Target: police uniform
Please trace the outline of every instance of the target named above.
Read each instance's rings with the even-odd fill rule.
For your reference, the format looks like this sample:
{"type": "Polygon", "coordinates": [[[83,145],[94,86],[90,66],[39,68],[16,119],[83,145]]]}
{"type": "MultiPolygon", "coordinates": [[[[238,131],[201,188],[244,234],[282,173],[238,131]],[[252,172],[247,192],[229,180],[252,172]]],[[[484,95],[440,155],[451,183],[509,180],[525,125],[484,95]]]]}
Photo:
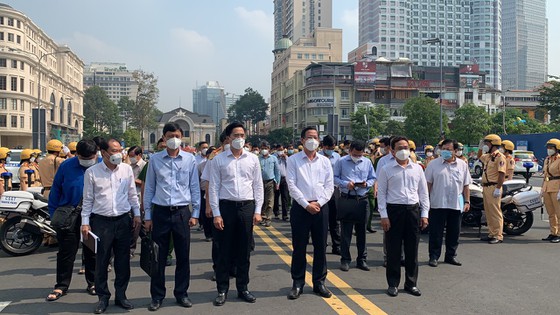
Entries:
{"type": "Polygon", "coordinates": [[[38,168],[41,180],[44,188],[45,188],[44,193],[44,197],[48,198],[53,181],[57,170],[61,163],[64,162],[64,159],[58,157],[58,154],[49,154],[48,156],[42,159],[39,163],[38,168]]]}
{"type": "Polygon", "coordinates": [[[556,236],[560,236],[560,225],[559,221],[560,215],[560,202],[557,198],[558,193],[560,190],[560,154],[557,153],[547,157],[544,162],[544,181],[542,187],[542,193],[546,209],[549,217],[550,235],[556,236]]]}
{"type": "MultiPolygon", "coordinates": [[[[8,172],[4,164],[0,163],[0,174],[7,172],[8,172]]],[[[0,184],[4,189],[5,181],[4,183],[4,178],[0,177],[0,184]]],[[[12,186],[12,181],[13,180],[9,179],[8,186],[8,190],[11,190],[12,186]]]]}
{"type": "Polygon", "coordinates": [[[493,153],[488,153],[484,154],[479,158],[484,165],[484,169],[482,177],[483,195],[484,208],[487,220],[489,233],[489,238],[495,238],[501,242],[503,239],[503,217],[501,209],[501,195],[496,198],[492,196],[497,186],[500,172],[506,174],[506,159],[504,155],[497,150],[493,153]]]}
{"type": "Polygon", "coordinates": [[[415,163],[417,163],[417,156],[414,151],[410,151],[410,159],[415,163]]]}
{"type": "Polygon", "coordinates": [[[505,180],[512,180],[513,178],[514,171],[515,167],[515,161],[512,155],[510,153],[509,155],[505,155],[506,163],[506,171],[505,180]]]}
{"type": "Polygon", "coordinates": [[[463,155],[460,156],[456,158],[458,158],[462,160],[469,165],[468,159],[463,155]]]}
{"type": "Polygon", "coordinates": [[[30,180],[31,178],[30,186],[28,187],[41,187],[42,185],[39,172],[37,168],[30,162],[23,162],[20,167],[19,171],[20,185],[20,190],[27,190],[28,182],[28,175],[26,172],[27,170],[31,170],[35,171],[31,174],[30,180]]]}
{"type": "Polygon", "coordinates": [[[425,168],[427,167],[429,163],[435,159],[436,158],[432,155],[433,156],[427,157],[426,158],[423,163],[425,168]]]}

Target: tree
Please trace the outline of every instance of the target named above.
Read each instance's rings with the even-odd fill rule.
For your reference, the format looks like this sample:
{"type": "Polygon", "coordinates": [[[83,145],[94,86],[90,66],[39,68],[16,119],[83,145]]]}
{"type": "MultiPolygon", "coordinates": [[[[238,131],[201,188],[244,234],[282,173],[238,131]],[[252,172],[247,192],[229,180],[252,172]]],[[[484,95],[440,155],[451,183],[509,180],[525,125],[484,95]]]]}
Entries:
{"type": "Polygon", "coordinates": [[[350,114],[352,135],[353,139],[367,141],[369,136],[371,138],[377,135],[385,134],[388,125],[389,117],[389,112],[384,105],[376,105],[369,107],[359,107],[356,112],[350,114]],[[368,131],[368,126],[364,119],[365,115],[369,124],[369,134],[368,131]]]}
{"type": "MultiPolygon", "coordinates": [[[[440,106],[431,98],[423,96],[408,99],[404,106],[404,113],[407,117],[404,123],[405,136],[415,141],[418,145],[426,143],[436,144],[441,140],[440,129],[440,106]]],[[[448,135],[448,117],[443,113],[443,132],[448,135]]]]}
{"type": "Polygon", "coordinates": [[[482,108],[471,103],[464,105],[455,111],[455,117],[451,123],[452,125],[452,129],[450,134],[450,138],[455,139],[464,144],[476,144],[487,134],[490,127],[490,117],[484,108],[482,108]]]}
{"type": "Polygon", "coordinates": [[[280,128],[282,129],[278,129],[270,131],[267,137],[268,141],[271,145],[274,144],[280,144],[284,145],[292,142],[293,134],[293,128],[280,128]]]}
{"type": "MultiPolygon", "coordinates": [[[[509,134],[519,134],[540,133],[552,131],[550,126],[541,123],[518,109],[507,108],[505,112],[505,122],[506,132],[509,134]]],[[[490,129],[491,133],[504,134],[503,113],[499,112],[491,116],[491,127],[490,129]]]]}
{"type": "Polygon", "coordinates": [[[405,133],[404,123],[400,121],[394,120],[390,120],[387,124],[387,126],[384,135],[404,135],[405,133]]]}
{"type": "Polygon", "coordinates": [[[555,120],[559,118],[560,110],[560,81],[550,81],[545,84],[539,89],[540,97],[540,107],[549,111],[551,116],[551,120],[555,120]]]}
{"type": "Polygon", "coordinates": [[[141,139],[139,131],[135,129],[127,129],[123,134],[122,139],[124,140],[125,144],[126,147],[139,146],[141,146],[141,139]]]}
{"type": "Polygon", "coordinates": [[[129,99],[128,95],[120,98],[118,103],[117,104],[120,113],[122,117],[124,125],[124,130],[127,130],[132,121],[131,119],[136,106],[134,100],[129,99]]]}
{"type": "Polygon", "coordinates": [[[115,133],[121,129],[122,120],[119,114],[119,110],[116,104],[110,100],[106,92],[98,86],[92,86],[85,91],[84,96],[84,107],[83,111],[84,115],[84,136],[91,137],[98,135],[102,135],[106,136],[115,133]]]}
{"type": "Polygon", "coordinates": [[[229,120],[231,122],[238,121],[240,122],[251,121],[251,124],[255,124],[261,121],[265,120],[268,106],[261,94],[249,87],[245,90],[245,94],[241,96],[239,100],[237,100],[235,104],[232,105],[228,111],[230,117],[229,120]]]}
{"type": "Polygon", "coordinates": [[[157,86],[158,79],[154,75],[153,73],[147,73],[141,70],[133,72],[133,78],[137,83],[138,85],[136,102],[130,118],[130,125],[136,128],[140,132],[157,127],[157,117],[158,113],[162,113],[155,107],[159,97],[159,90],[157,86]]]}

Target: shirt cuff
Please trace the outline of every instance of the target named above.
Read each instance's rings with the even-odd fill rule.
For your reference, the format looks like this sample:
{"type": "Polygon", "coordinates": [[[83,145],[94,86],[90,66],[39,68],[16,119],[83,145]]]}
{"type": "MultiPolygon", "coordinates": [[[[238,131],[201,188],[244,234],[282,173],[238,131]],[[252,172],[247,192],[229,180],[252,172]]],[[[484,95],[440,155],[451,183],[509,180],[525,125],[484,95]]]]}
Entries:
{"type": "Polygon", "coordinates": [[[145,210],[144,219],[144,220],[148,221],[151,220],[151,211],[152,213],[151,207],[148,207],[143,210],[145,210]]]}
{"type": "Polygon", "coordinates": [[[385,209],[381,209],[380,207],[379,212],[381,218],[386,218],[384,219],[388,218],[387,210],[385,209]]]}
{"type": "Polygon", "coordinates": [[[89,219],[90,217],[89,215],[87,216],[82,216],[82,225],[90,225],[89,219]]]}
{"type": "Polygon", "coordinates": [[[200,210],[193,210],[192,215],[191,213],[191,218],[193,218],[198,219],[200,215],[200,210]]]}
{"type": "Polygon", "coordinates": [[[222,215],[221,214],[219,208],[218,209],[212,208],[212,212],[214,217],[218,217],[222,215]]]}
{"type": "Polygon", "coordinates": [[[261,207],[256,206],[255,209],[254,214],[261,214],[261,207]]]}
{"type": "Polygon", "coordinates": [[[423,209],[422,211],[421,209],[421,218],[428,218],[429,212],[427,209],[423,209]]]}

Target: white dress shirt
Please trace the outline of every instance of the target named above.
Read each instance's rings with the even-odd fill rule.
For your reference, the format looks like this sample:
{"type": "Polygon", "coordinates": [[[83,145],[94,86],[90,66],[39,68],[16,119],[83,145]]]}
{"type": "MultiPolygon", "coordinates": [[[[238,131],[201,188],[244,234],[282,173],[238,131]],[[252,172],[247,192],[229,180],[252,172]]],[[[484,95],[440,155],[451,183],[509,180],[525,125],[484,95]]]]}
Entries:
{"type": "Polygon", "coordinates": [[[388,163],[378,171],[378,195],[379,211],[381,218],[388,218],[387,211],[387,204],[412,205],[419,203],[421,211],[421,218],[428,218],[428,213],[430,205],[427,184],[422,167],[416,163],[409,160],[407,166],[402,166],[394,159],[388,163]]]}
{"type": "Polygon", "coordinates": [[[291,197],[300,205],[305,208],[309,205],[309,201],[317,201],[321,207],[329,201],[334,191],[334,187],[333,170],[329,159],[317,153],[311,161],[307,156],[303,150],[288,158],[287,169],[287,175],[286,180],[291,197]]]}
{"type": "Polygon", "coordinates": [[[110,217],[115,217],[129,212],[131,207],[135,216],[140,216],[139,202],[136,190],[132,168],[128,164],[120,163],[114,170],[110,170],[106,165],[104,161],[87,169],[84,176],[83,204],[81,213],[82,219],[82,225],[89,225],[89,219],[91,214],[95,214],[110,217]]]}
{"type": "Polygon", "coordinates": [[[375,169],[376,173],[379,173],[382,168],[390,162],[395,161],[395,158],[393,154],[391,153],[387,154],[387,155],[380,157],[375,169]]]}
{"type": "Polygon", "coordinates": [[[464,186],[468,186],[472,181],[467,164],[462,160],[457,158],[451,163],[445,161],[443,158],[439,157],[428,164],[425,172],[425,176],[428,183],[432,184],[430,195],[430,205],[432,209],[451,209],[463,211],[464,207],[464,202],[462,196],[464,186]]]}
{"type": "Polygon", "coordinates": [[[255,213],[260,215],[264,199],[264,191],[260,163],[258,157],[254,154],[242,150],[241,154],[237,159],[233,154],[230,149],[215,156],[211,161],[207,163],[203,173],[202,180],[208,179],[208,191],[210,204],[214,217],[221,216],[219,205],[220,200],[240,201],[255,200],[255,213]]]}

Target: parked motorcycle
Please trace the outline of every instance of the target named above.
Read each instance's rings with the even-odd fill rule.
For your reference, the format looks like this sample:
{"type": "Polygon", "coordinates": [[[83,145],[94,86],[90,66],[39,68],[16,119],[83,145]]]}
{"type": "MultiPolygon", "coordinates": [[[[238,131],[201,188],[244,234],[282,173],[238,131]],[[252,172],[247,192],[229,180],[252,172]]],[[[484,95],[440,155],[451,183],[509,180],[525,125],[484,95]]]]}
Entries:
{"type": "MultiPolygon", "coordinates": [[[[503,189],[501,205],[504,221],[503,231],[509,235],[520,235],[526,232],[532,227],[534,218],[532,212],[540,208],[542,212],[543,203],[540,194],[536,191],[532,190],[532,186],[526,184],[525,180],[510,180],[503,183],[502,189],[503,189]]],[[[475,227],[479,227],[479,235],[482,226],[487,224],[484,210],[482,188],[478,181],[470,185],[470,212],[463,213],[462,222],[463,226],[475,227]]]]}
{"type": "Polygon", "coordinates": [[[27,191],[5,191],[0,198],[0,215],[3,219],[3,223],[0,226],[0,247],[7,253],[13,256],[21,256],[30,254],[39,248],[42,242],[44,235],[52,236],[56,236],[56,232],[50,225],[50,220],[48,208],[48,200],[41,195],[42,187],[29,187],[27,191]]]}

